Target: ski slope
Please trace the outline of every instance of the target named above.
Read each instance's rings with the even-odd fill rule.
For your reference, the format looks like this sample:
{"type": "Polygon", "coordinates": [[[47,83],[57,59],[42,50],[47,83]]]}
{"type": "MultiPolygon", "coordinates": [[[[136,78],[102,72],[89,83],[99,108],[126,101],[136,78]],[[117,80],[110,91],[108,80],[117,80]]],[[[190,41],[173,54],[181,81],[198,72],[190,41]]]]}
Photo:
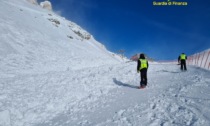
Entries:
{"type": "Polygon", "coordinates": [[[210,104],[209,94],[210,86],[210,72],[197,67],[188,66],[188,72],[181,72],[178,65],[170,64],[150,63],[148,74],[148,87],[142,90],[137,89],[140,78],[136,71],[136,62],[127,62],[119,56],[109,51],[89,33],[76,24],[50,11],[45,10],[39,6],[31,4],[25,0],[2,0],[0,3],[0,66],[0,126],[110,126],[159,126],[210,126],[210,112],[209,108],[210,104]]]}
{"type": "Polygon", "coordinates": [[[72,125],[77,126],[93,126],[91,125],[100,126],[112,125],[117,126],[126,126],[130,125],[139,126],[155,126],[159,125],[168,126],[206,126],[210,125],[210,112],[209,108],[210,104],[210,92],[210,72],[196,67],[188,67],[188,72],[182,72],[179,70],[179,66],[172,64],[150,64],[148,75],[148,79],[149,83],[147,88],[141,90],[136,88],[139,86],[139,76],[136,72],[136,62],[124,63],[116,65],[108,65],[73,71],[53,72],[45,74],[24,75],[8,78],[1,79],[1,83],[0,87],[1,91],[0,99],[1,107],[0,117],[1,119],[0,124],[6,126],[68,126],[72,125]]]}

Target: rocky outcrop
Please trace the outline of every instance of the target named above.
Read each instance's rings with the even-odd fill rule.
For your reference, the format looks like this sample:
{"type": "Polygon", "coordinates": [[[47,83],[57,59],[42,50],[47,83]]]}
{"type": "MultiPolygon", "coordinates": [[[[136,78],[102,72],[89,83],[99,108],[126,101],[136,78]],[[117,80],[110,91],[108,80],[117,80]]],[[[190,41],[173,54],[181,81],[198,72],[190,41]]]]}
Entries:
{"type": "Polygon", "coordinates": [[[38,5],[38,4],[37,0],[26,0],[29,2],[33,4],[38,5]]]}
{"type": "Polygon", "coordinates": [[[88,40],[91,39],[91,34],[86,31],[79,26],[72,22],[69,23],[69,28],[76,34],[81,38],[84,39],[88,40]]]}
{"type": "Polygon", "coordinates": [[[50,1],[43,1],[45,2],[41,2],[40,5],[41,7],[50,11],[52,11],[52,5],[50,1]]]}

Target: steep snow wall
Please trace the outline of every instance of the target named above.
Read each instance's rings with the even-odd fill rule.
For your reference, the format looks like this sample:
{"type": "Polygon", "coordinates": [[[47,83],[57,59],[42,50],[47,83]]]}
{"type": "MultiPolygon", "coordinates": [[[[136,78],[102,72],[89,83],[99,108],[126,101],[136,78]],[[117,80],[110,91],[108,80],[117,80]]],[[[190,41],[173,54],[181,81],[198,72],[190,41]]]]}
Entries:
{"type": "Polygon", "coordinates": [[[95,67],[107,64],[112,64],[119,63],[120,59],[118,55],[114,55],[106,49],[104,45],[95,40],[93,36],[75,23],[71,22],[60,16],[39,6],[32,4],[25,0],[4,0],[0,2],[0,39],[1,37],[0,46],[0,72],[1,78],[5,74],[21,73],[26,72],[26,73],[30,72],[40,72],[59,71],[79,69],[89,67],[95,67]]]}

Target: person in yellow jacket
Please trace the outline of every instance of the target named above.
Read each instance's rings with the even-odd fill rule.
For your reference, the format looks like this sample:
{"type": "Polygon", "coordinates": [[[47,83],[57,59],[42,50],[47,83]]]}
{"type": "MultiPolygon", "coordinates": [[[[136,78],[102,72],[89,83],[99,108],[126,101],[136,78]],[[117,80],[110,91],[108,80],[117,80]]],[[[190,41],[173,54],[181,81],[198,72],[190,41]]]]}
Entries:
{"type": "Polygon", "coordinates": [[[147,60],[146,59],[144,54],[140,54],[140,56],[138,60],[137,69],[138,74],[140,72],[141,81],[140,82],[140,87],[138,88],[145,88],[147,85],[147,72],[149,65],[147,60]]]}
{"type": "Polygon", "coordinates": [[[181,68],[179,69],[183,70],[187,70],[186,63],[187,57],[185,53],[182,53],[178,58],[178,63],[181,63],[181,68]]]}

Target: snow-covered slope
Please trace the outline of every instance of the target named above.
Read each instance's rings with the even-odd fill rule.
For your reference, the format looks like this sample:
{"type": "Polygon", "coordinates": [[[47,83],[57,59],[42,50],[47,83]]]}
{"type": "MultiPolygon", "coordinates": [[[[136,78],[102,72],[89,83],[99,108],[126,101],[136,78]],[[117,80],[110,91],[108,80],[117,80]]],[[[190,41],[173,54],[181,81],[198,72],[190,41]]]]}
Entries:
{"type": "Polygon", "coordinates": [[[170,64],[150,63],[148,73],[148,86],[142,90],[136,89],[139,85],[139,74],[136,73],[136,62],[119,63],[120,57],[108,51],[87,32],[74,23],[63,18],[36,5],[28,3],[27,0],[2,0],[0,3],[0,66],[0,126],[210,126],[210,101],[209,97],[210,83],[210,72],[206,70],[191,66],[188,66],[188,71],[181,72],[179,66],[175,64],[170,64]]]}
{"type": "Polygon", "coordinates": [[[41,8],[40,6],[29,3],[27,0],[2,0],[0,3],[0,39],[1,37],[0,46],[0,72],[2,76],[8,74],[19,73],[26,72],[24,73],[35,72],[45,72],[58,70],[62,71],[65,70],[78,69],[86,67],[100,66],[100,65],[117,63],[121,60],[117,55],[113,55],[101,44],[95,40],[91,34],[84,30],[74,23],[65,19],[65,18],[59,16],[50,11],[41,8]]]}
{"type": "Polygon", "coordinates": [[[89,68],[71,71],[59,72],[53,72],[44,74],[26,75],[20,75],[15,77],[5,78],[0,80],[0,126],[126,126],[130,125],[135,126],[210,126],[210,112],[209,108],[210,104],[209,100],[210,80],[210,72],[202,69],[188,66],[188,72],[181,72],[178,65],[170,64],[150,64],[148,75],[148,87],[142,90],[136,89],[139,85],[139,74],[136,73],[136,63],[131,62],[118,65],[108,65],[99,67],[89,68]]]}

